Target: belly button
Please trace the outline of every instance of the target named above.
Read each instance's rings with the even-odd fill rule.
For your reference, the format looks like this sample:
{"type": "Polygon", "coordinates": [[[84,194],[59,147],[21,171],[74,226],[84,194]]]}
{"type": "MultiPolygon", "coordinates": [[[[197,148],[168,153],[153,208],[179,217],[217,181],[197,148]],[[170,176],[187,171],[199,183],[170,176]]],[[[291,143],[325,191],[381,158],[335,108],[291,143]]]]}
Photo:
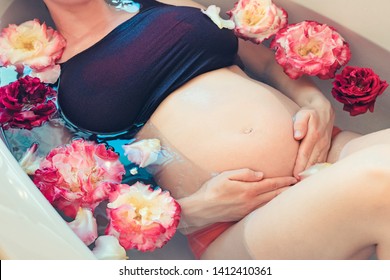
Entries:
{"type": "Polygon", "coordinates": [[[253,132],[253,128],[245,128],[241,131],[245,134],[249,134],[253,132]]]}

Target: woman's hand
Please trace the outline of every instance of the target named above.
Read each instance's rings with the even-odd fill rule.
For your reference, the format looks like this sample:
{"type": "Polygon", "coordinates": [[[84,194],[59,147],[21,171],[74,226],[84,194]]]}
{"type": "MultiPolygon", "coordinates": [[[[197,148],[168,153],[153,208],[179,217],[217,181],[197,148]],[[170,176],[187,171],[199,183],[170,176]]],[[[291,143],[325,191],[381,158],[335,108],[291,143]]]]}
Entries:
{"type": "Polygon", "coordinates": [[[239,49],[240,57],[248,71],[256,78],[276,88],[295,102],[301,108],[295,116],[294,125],[295,139],[301,141],[301,143],[295,165],[293,175],[298,178],[298,174],[315,163],[325,161],[330,147],[331,138],[334,121],[334,112],[330,103],[309,77],[302,77],[296,80],[290,79],[284,72],[282,67],[276,63],[274,56],[274,52],[262,45],[256,45],[247,41],[240,40],[239,49]]]}
{"type": "Polygon", "coordinates": [[[214,177],[208,181],[195,193],[178,201],[182,208],[182,220],[179,227],[183,232],[188,233],[205,226],[217,222],[238,221],[254,210],[269,202],[271,200],[297,182],[296,178],[290,176],[273,178],[264,178],[263,173],[253,171],[249,169],[238,169],[240,170],[225,171],[214,177]]]}
{"type": "Polygon", "coordinates": [[[318,103],[318,106],[306,106],[301,108],[294,117],[294,139],[301,141],[293,173],[294,176],[298,178],[298,174],[316,163],[321,163],[326,161],[331,142],[334,119],[334,112],[331,106],[327,103],[318,103]]]}

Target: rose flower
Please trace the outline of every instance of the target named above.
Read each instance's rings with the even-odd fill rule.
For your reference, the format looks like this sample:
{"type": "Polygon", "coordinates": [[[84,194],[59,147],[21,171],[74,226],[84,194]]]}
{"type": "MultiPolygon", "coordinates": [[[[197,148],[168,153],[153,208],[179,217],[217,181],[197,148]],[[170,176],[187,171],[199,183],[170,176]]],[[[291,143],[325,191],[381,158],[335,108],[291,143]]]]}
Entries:
{"type": "Polygon", "coordinates": [[[276,60],[283,68],[285,73],[292,79],[296,79],[305,74],[312,76],[316,76],[322,79],[329,79],[334,77],[336,71],[350,60],[351,55],[348,43],[344,41],[340,34],[335,31],[335,29],[325,24],[321,24],[314,21],[304,21],[300,23],[289,25],[278,32],[269,46],[276,50],[275,56],[276,60]]]}
{"type": "Polygon", "coordinates": [[[62,211],[69,217],[75,218],[77,212],[80,207],[89,209],[93,211],[99,203],[108,198],[108,194],[112,191],[114,186],[120,183],[125,172],[124,166],[120,163],[118,154],[106,148],[105,144],[98,144],[78,139],[66,145],[60,146],[51,150],[47,156],[41,161],[39,169],[34,173],[33,180],[36,185],[53,206],[62,211]]]}
{"type": "Polygon", "coordinates": [[[19,72],[23,72],[24,66],[29,66],[34,72],[29,75],[40,77],[44,82],[53,83],[58,79],[59,72],[59,66],[55,64],[61,57],[67,42],[58,32],[51,28],[47,27],[45,23],[40,24],[39,20],[35,19],[23,23],[19,25],[12,24],[5,28],[0,35],[0,66],[15,65],[19,72]]]}
{"type": "Polygon", "coordinates": [[[39,79],[26,76],[25,78],[20,78],[16,81],[0,88],[0,124],[4,129],[13,128],[18,128],[31,129],[34,127],[40,126],[52,116],[57,110],[53,98],[56,94],[56,91],[42,83],[39,79]]]}
{"type": "Polygon", "coordinates": [[[236,36],[240,37],[258,44],[271,37],[287,24],[287,12],[273,4],[271,0],[240,0],[235,4],[234,8],[227,12],[231,19],[235,24],[234,33],[235,31],[236,36]]]}
{"type": "Polygon", "coordinates": [[[172,238],[175,233],[180,217],[180,206],[167,192],[163,191],[159,188],[154,190],[148,185],[138,182],[131,186],[124,184],[118,185],[116,190],[110,195],[107,207],[107,212],[110,222],[106,230],[105,234],[114,236],[118,238],[119,242],[126,250],[131,249],[136,249],[142,251],[151,251],[164,245],[172,238]]]}
{"type": "Polygon", "coordinates": [[[365,113],[369,110],[373,113],[376,98],[383,93],[388,86],[388,82],[380,80],[380,77],[371,69],[351,66],[347,66],[343,69],[342,73],[336,76],[333,82],[332,94],[335,99],[344,104],[343,110],[350,112],[350,116],[354,116],[365,113]]]}

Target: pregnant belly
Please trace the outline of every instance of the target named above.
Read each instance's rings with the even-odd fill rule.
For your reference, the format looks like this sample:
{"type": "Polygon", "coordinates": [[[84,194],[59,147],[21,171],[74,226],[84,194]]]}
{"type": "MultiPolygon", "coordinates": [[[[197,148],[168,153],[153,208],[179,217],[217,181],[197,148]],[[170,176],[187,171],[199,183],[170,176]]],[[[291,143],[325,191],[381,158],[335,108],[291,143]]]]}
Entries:
{"type": "MultiPolygon", "coordinates": [[[[176,168],[168,168],[165,175],[161,172],[160,177],[171,178],[164,181],[166,185],[177,185],[177,182],[167,182],[175,177],[186,177],[179,173],[188,172],[187,176],[207,177],[200,174],[209,174],[240,168],[249,168],[263,172],[268,177],[291,175],[298,148],[298,142],[293,139],[292,115],[297,111],[298,106],[270,87],[253,81],[227,69],[222,69],[201,76],[195,79],[169,96],[159,107],[153,115],[150,121],[159,132],[164,145],[169,145],[187,161],[191,162],[192,172],[185,168],[179,168],[180,164],[176,164],[176,168]]],[[[199,187],[203,179],[199,179],[197,183],[192,182],[187,184],[192,193],[199,187]]]]}

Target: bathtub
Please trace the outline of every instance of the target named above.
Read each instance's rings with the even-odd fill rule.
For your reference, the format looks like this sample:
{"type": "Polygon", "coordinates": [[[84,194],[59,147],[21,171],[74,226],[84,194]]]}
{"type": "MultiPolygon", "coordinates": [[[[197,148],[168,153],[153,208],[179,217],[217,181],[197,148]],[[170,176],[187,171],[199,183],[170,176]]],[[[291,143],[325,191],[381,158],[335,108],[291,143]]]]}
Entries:
{"type": "MultiPolygon", "coordinates": [[[[0,259],[94,259],[94,255],[77,237],[41,194],[20,167],[8,149],[2,137],[0,144],[0,259]]],[[[290,23],[298,22],[306,19],[311,19],[334,26],[350,44],[352,53],[352,59],[348,64],[373,68],[384,80],[390,81],[390,68],[388,64],[390,56],[390,38],[387,34],[387,28],[390,24],[390,20],[386,14],[390,7],[390,2],[375,0],[371,0],[369,7],[366,1],[360,0],[330,0],[326,1],[300,0],[273,0],[288,11],[290,23]]],[[[331,82],[314,79],[317,84],[333,103],[336,113],[336,124],[343,129],[347,129],[362,133],[370,132],[388,127],[390,116],[390,103],[389,88],[384,94],[378,98],[374,112],[354,117],[350,117],[348,113],[342,110],[342,106],[330,96],[331,82]]],[[[9,23],[18,23],[36,17],[43,18],[50,24],[50,19],[40,1],[16,0],[2,0],[0,11],[1,19],[0,26],[4,27],[9,23]]],[[[187,245],[186,240],[182,235],[176,234],[174,238],[164,247],[151,253],[128,252],[130,259],[193,259],[187,245]]],[[[217,4],[224,11],[234,6],[235,0],[222,0],[206,1],[199,0],[203,5],[217,4]]]]}

